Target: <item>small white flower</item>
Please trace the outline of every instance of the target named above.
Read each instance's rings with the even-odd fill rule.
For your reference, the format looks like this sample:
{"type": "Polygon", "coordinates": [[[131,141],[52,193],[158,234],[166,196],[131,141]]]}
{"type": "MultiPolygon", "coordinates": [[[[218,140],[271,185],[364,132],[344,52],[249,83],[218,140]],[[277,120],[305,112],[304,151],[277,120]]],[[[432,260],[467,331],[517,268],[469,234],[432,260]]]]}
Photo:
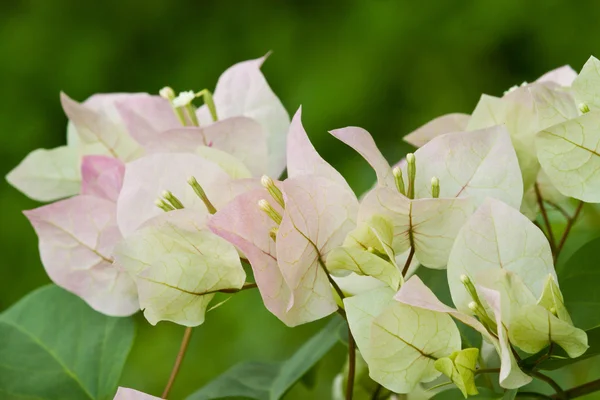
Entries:
{"type": "Polygon", "coordinates": [[[194,92],[192,91],[183,91],[185,92],[180,92],[180,93],[173,101],[173,106],[176,107],[183,107],[189,105],[193,100],[196,96],[194,92]]]}

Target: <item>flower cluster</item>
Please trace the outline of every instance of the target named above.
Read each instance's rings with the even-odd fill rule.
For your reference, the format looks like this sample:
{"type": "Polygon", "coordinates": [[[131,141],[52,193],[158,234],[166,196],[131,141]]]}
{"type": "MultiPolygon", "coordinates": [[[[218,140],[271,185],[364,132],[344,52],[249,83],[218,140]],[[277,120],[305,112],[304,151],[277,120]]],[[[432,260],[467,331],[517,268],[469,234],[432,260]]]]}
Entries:
{"type": "MultiPolygon", "coordinates": [[[[566,66],[550,72],[533,82],[508,89],[502,98],[483,95],[472,114],[450,114],[435,119],[404,138],[418,149],[393,166],[388,163],[367,131],[353,126],[329,132],[362,156],[376,172],[377,183],[358,199],[342,175],[318,155],[302,125],[300,108],[291,120],[259,70],[264,58],[236,64],[221,75],[213,95],[208,89],[179,93],[165,87],[158,96],[146,94],[97,94],[80,104],[63,94],[61,100],[69,120],[67,145],[51,150],[35,150],[7,176],[9,182],[34,200],[57,202],[26,212],[40,239],[40,254],[48,275],[56,284],[80,296],[97,311],[114,316],[127,316],[141,309],[151,325],[166,320],[190,327],[200,325],[216,292],[232,293],[255,285],[247,282],[243,263],[249,263],[266,308],[289,327],[321,319],[337,311],[347,319],[351,335],[367,365],[370,378],[393,393],[409,393],[445,374],[465,396],[477,394],[475,376],[485,363],[479,348],[464,346],[455,320],[476,330],[499,357],[499,386],[508,389],[520,388],[532,380],[519,362],[519,354],[535,354],[549,346],[560,346],[570,358],[580,357],[588,348],[586,332],[574,326],[566,309],[554,267],[557,247],[534,222],[544,197],[558,205],[573,201],[600,202],[600,61],[592,57],[578,74],[566,66]],[[420,268],[445,269],[454,308],[440,301],[415,272],[420,268]],[[205,104],[198,108],[192,103],[199,97],[205,104]],[[287,167],[287,178],[278,179],[287,167]]],[[[116,398],[133,399],[137,394],[122,388],[116,398]]]]}

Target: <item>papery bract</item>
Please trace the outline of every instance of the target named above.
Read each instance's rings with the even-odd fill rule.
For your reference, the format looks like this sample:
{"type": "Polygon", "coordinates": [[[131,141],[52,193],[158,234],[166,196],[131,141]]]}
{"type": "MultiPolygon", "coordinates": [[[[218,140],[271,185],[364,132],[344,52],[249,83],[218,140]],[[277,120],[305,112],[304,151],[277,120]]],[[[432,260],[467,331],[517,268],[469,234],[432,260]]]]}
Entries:
{"type": "Polygon", "coordinates": [[[326,271],[324,261],[329,251],[340,244],[348,232],[354,227],[359,202],[341,175],[320,157],[308,139],[301,122],[301,110],[293,117],[288,138],[288,180],[276,184],[284,194],[285,210],[271,200],[271,205],[282,217],[281,225],[274,224],[258,206],[258,201],[271,198],[267,190],[261,189],[242,195],[212,217],[209,225],[213,231],[237,246],[248,258],[253,268],[258,286],[267,308],[288,325],[293,326],[321,318],[335,311],[337,306],[326,271]],[[276,243],[269,237],[273,228],[277,228],[276,243]]]}
{"type": "Polygon", "coordinates": [[[431,197],[431,177],[437,177],[440,182],[440,198],[469,197],[473,199],[476,205],[481,204],[486,197],[492,197],[518,208],[520,205],[523,193],[523,184],[516,154],[507,131],[504,127],[496,126],[475,131],[451,133],[437,137],[415,152],[417,167],[415,186],[415,198],[431,197]]]}
{"type": "Polygon", "coordinates": [[[240,289],[244,283],[245,275],[237,252],[233,246],[206,228],[206,216],[195,210],[184,209],[167,212],[148,221],[125,240],[118,244],[114,251],[116,262],[131,274],[135,279],[139,294],[140,306],[149,322],[153,325],[162,320],[170,321],[187,326],[196,326],[203,323],[205,310],[217,291],[225,289],[240,289]]]}
{"type": "Polygon", "coordinates": [[[588,202],[600,202],[600,172],[600,153],[598,153],[598,144],[600,140],[600,111],[593,111],[559,124],[550,127],[538,133],[536,143],[539,162],[553,184],[563,195],[576,198],[588,202]]]}
{"type": "Polygon", "coordinates": [[[160,398],[129,388],[119,387],[115,396],[113,400],[157,400],[160,398]]]}
{"type": "MultiPolygon", "coordinates": [[[[232,117],[245,116],[253,119],[260,123],[265,133],[268,143],[268,152],[269,158],[267,170],[269,175],[279,177],[285,168],[285,161],[286,137],[290,121],[288,113],[270,87],[260,69],[267,56],[256,59],[242,62],[229,67],[219,78],[213,96],[219,120],[223,120],[232,117]]],[[[197,112],[201,126],[212,122],[207,107],[203,106],[197,112]]]]}
{"type": "Polygon", "coordinates": [[[125,166],[120,160],[105,156],[97,156],[93,155],[83,157],[81,166],[82,180],[81,194],[93,196],[106,199],[116,203],[123,183],[123,179],[125,171],[125,166]]]}
{"type": "Polygon", "coordinates": [[[402,274],[395,262],[395,255],[392,246],[394,232],[392,224],[385,218],[376,216],[349,233],[341,247],[334,248],[329,254],[326,261],[327,269],[333,274],[345,271],[351,271],[360,275],[374,277],[388,284],[393,290],[397,289],[402,281],[402,274]]]}
{"type": "Polygon", "coordinates": [[[50,150],[38,149],[28,154],[6,177],[7,181],[16,188],[32,199],[40,201],[51,201],[78,194],[81,184],[81,174],[79,166],[79,155],[76,149],[66,146],[62,146],[50,150]]]}
{"type": "Polygon", "coordinates": [[[61,101],[65,112],[74,126],[81,141],[88,144],[99,144],[106,150],[106,154],[124,161],[130,161],[142,155],[143,151],[140,146],[127,132],[114,105],[115,101],[138,96],[149,96],[145,94],[121,94],[97,95],[87,100],[85,104],[81,104],[73,100],[65,94],[61,92],[61,101]]]}
{"type": "Polygon", "coordinates": [[[258,177],[267,173],[268,151],[266,137],[260,124],[252,119],[243,117],[232,117],[212,124],[205,127],[179,127],[156,133],[145,147],[148,152],[156,153],[173,152],[196,152],[200,149],[210,148],[220,150],[234,157],[245,165],[251,172],[253,176],[258,177]]]}
{"type": "Polygon", "coordinates": [[[476,366],[478,362],[479,352],[478,348],[468,348],[452,353],[450,356],[438,359],[435,363],[435,368],[451,379],[461,391],[466,399],[470,395],[474,395],[478,394],[475,382],[475,376],[476,366]]]}
{"type": "Polygon", "coordinates": [[[351,330],[363,357],[368,364],[371,378],[394,392],[409,393],[420,382],[429,382],[442,374],[434,368],[435,359],[448,356],[455,351],[460,350],[460,335],[456,326],[448,315],[406,305],[392,301],[393,291],[386,288],[364,293],[344,300],[346,310],[351,330]]]}
{"type": "Polygon", "coordinates": [[[461,275],[466,275],[476,282],[494,269],[501,269],[516,272],[536,298],[541,295],[546,278],[549,274],[556,276],[553,265],[552,256],[549,244],[541,230],[515,209],[498,200],[488,198],[469,219],[460,231],[452,248],[448,263],[448,280],[454,303],[460,311],[471,314],[468,305],[472,300],[461,281],[461,275]]]}
{"type": "Polygon", "coordinates": [[[283,220],[278,231],[276,241],[277,257],[280,268],[286,282],[293,294],[290,306],[306,308],[307,312],[313,309],[329,309],[332,313],[337,307],[327,275],[325,261],[328,253],[341,243],[349,231],[354,228],[358,205],[356,198],[352,192],[325,178],[307,175],[306,176],[287,179],[282,185],[286,204],[283,220]],[[318,305],[312,303],[319,298],[318,305]]]}
{"type": "Polygon", "coordinates": [[[389,219],[394,225],[393,251],[397,254],[403,253],[413,246],[418,261],[428,268],[442,268],[446,265],[450,249],[459,230],[473,211],[473,205],[470,199],[424,199],[410,200],[395,190],[385,187],[379,187],[370,192],[364,197],[359,210],[359,221],[363,221],[374,215],[382,215],[389,219]]]}
{"type": "MultiPolygon", "coordinates": [[[[269,236],[269,232],[277,226],[257,205],[259,200],[268,198],[268,193],[265,189],[261,188],[243,194],[237,197],[212,217],[208,223],[211,230],[231,243],[241,250],[252,266],[255,280],[266,308],[287,325],[294,326],[299,321],[307,319],[302,313],[306,312],[312,316],[309,310],[301,310],[297,313],[294,308],[287,310],[291,297],[291,292],[284,280],[278,265],[275,243],[269,236]]],[[[279,213],[283,212],[275,202],[273,206],[279,213]]]]}
{"type": "Polygon", "coordinates": [[[122,189],[117,204],[117,217],[120,228],[124,236],[128,236],[145,221],[163,212],[154,203],[157,198],[161,197],[161,193],[166,190],[171,192],[178,197],[185,207],[196,210],[200,213],[207,213],[206,207],[187,182],[188,178],[192,176],[196,178],[215,207],[220,208],[237,195],[253,186],[258,188],[258,182],[235,181],[216,164],[198,155],[186,153],[166,153],[149,155],[126,165],[125,175],[122,189]]]}
{"type": "Polygon", "coordinates": [[[435,118],[404,137],[403,139],[410,144],[416,147],[421,147],[434,138],[443,134],[451,132],[458,132],[465,131],[471,115],[459,113],[451,113],[435,118]]]}
{"type": "Polygon", "coordinates": [[[584,103],[592,110],[600,110],[600,72],[600,60],[593,56],[591,56],[585,64],[580,72],[572,83],[573,92],[576,99],[579,103],[584,103]]]}
{"type": "Polygon", "coordinates": [[[573,82],[577,76],[577,72],[572,69],[569,65],[564,65],[548,72],[539,77],[536,82],[542,82],[540,83],[548,82],[552,82],[565,87],[572,86],[573,82]]]}
{"type": "Polygon", "coordinates": [[[517,361],[508,346],[508,340],[506,332],[502,331],[502,335],[498,336],[495,331],[494,336],[488,332],[487,328],[475,318],[469,314],[463,313],[446,305],[439,301],[430,289],[422,282],[418,276],[413,276],[402,287],[395,297],[396,300],[411,306],[448,314],[482,334],[485,339],[491,343],[501,357],[501,367],[499,379],[500,385],[505,388],[517,388],[523,386],[531,381],[530,377],[520,370],[517,361]]]}
{"type": "Polygon", "coordinates": [[[119,316],[130,315],[139,309],[134,282],[126,272],[113,265],[112,254],[113,248],[122,238],[117,226],[114,203],[108,200],[88,195],[81,195],[25,212],[35,229],[40,241],[40,253],[43,265],[51,279],[60,286],[76,294],[86,301],[91,307],[105,314],[119,316]]]}

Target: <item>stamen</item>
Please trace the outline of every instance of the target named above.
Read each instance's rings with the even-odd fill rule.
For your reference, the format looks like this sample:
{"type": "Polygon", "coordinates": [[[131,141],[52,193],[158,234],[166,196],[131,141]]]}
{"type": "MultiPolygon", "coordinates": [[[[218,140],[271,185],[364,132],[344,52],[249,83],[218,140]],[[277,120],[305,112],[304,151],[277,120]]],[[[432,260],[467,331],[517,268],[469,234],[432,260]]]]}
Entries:
{"type": "Polygon", "coordinates": [[[171,192],[166,190],[162,192],[162,196],[165,200],[169,202],[171,206],[172,206],[176,209],[183,209],[184,207],[180,200],[171,192]]]}
{"type": "Polygon", "coordinates": [[[195,97],[202,97],[204,102],[209,110],[214,123],[218,120],[218,117],[215,104],[213,99],[212,94],[208,89],[203,89],[203,90],[197,93],[195,97]]]}
{"type": "Polygon", "coordinates": [[[202,200],[210,214],[215,214],[217,211],[209,199],[201,185],[197,182],[196,178],[192,176],[187,181],[199,198],[202,200]]]}
{"type": "Polygon", "coordinates": [[[578,106],[579,111],[580,111],[584,114],[590,111],[590,110],[589,106],[585,103],[580,103],[578,106]]]}
{"type": "Polygon", "coordinates": [[[168,212],[174,210],[175,208],[166,202],[162,199],[161,200],[160,198],[155,200],[155,205],[163,210],[163,211],[168,212]]]}
{"type": "Polygon", "coordinates": [[[174,101],[176,97],[174,90],[169,86],[162,88],[159,92],[160,96],[168,100],[172,107],[178,119],[183,126],[187,126],[184,114],[182,109],[179,108],[174,105],[174,101]]]}
{"type": "Polygon", "coordinates": [[[497,333],[498,328],[496,323],[488,316],[484,308],[479,304],[474,301],[468,304],[469,309],[475,314],[482,324],[486,326],[486,327],[490,332],[497,333]]]}
{"type": "Polygon", "coordinates": [[[397,190],[403,195],[406,195],[405,186],[402,171],[400,167],[394,167],[392,171],[392,172],[394,176],[397,190]]]}
{"type": "Polygon", "coordinates": [[[408,184],[408,191],[407,198],[414,199],[415,184],[416,170],[416,161],[415,156],[412,152],[406,155],[407,164],[408,184]]]}
{"type": "Polygon", "coordinates": [[[282,192],[275,184],[273,180],[269,176],[263,175],[261,179],[261,183],[263,187],[265,187],[274,200],[283,208],[285,208],[285,204],[282,192]]]}
{"type": "Polygon", "coordinates": [[[432,197],[435,198],[439,198],[440,191],[440,187],[439,180],[437,177],[432,177],[431,181],[432,189],[432,197]]]}
{"type": "Polygon", "coordinates": [[[274,209],[267,200],[263,199],[262,199],[258,201],[258,205],[260,209],[266,213],[277,225],[280,225],[282,221],[282,217],[281,214],[274,209]]]}

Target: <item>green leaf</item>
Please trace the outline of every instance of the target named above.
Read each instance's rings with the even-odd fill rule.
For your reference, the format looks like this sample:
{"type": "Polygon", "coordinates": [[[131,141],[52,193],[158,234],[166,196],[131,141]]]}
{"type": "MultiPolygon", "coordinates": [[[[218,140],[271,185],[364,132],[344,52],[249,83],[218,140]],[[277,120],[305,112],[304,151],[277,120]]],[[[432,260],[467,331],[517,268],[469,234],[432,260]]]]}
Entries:
{"type": "Polygon", "coordinates": [[[588,243],[578,250],[558,271],[558,280],[561,291],[564,297],[565,305],[570,314],[575,326],[582,329],[587,330],[600,326],[600,314],[598,310],[600,306],[600,292],[597,287],[600,280],[600,271],[598,259],[598,249],[600,245],[600,237],[588,243]]]}
{"type": "Polygon", "coordinates": [[[336,315],[325,327],[308,341],[289,359],[283,362],[244,362],[236,365],[199,390],[189,396],[186,400],[204,400],[235,397],[242,397],[260,400],[278,400],[299,380],[339,341],[339,328],[345,324],[343,319],[336,315]]]}
{"type": "Polygon", "coordinates": [[[108,317],[96,312],[74,295],[54,285],[49,285],[35,291],[0,315],[0,398],[6,400],[41,399],[48,400],[113,399],[120,376],[135,335],[135,327],[131,319],[108,317]]]}

